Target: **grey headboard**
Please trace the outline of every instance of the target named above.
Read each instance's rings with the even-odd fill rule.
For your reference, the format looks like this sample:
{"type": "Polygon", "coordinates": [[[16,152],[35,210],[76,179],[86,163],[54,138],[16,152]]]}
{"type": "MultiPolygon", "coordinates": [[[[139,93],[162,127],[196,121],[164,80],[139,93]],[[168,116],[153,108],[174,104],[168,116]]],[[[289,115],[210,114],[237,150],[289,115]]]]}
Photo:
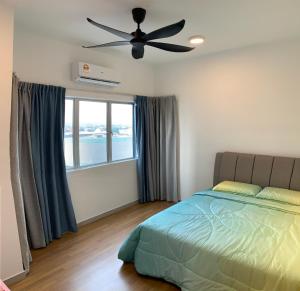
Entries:
{"type": "Polygon", "coordinates": [[[214,173],[214,185],[222,181],[227,180],[255,184],[264,187],[268,186],[284,188],[300,191],[300,158],[293,158],[261,155],[227,152],[223,153],[217,153],[216,155],[214,173]]]}

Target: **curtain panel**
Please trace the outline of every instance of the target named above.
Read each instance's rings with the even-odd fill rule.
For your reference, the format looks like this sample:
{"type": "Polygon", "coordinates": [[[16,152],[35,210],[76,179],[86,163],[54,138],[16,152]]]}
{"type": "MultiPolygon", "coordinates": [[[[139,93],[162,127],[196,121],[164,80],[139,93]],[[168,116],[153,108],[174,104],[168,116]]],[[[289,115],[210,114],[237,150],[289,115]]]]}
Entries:
{"type": "Polygon", "coordinates": [[[53,86],[36,84],[22,83],[24,92],[30,92],[31,100],[31,122],[30,124],[34,174],[40,204],[40,208],[46,244],[59,237],[64,233],[68,231],[77,231],[77,226],[67,181],[64,153],[64,127],[65,105],[65,88],[53,86]]]}
{"type": "Polygon", "coordinates": [[[19,82],[14,75],[13,82],[11,124],[11,167],[12,183],[22,251],[23,263],[25,270],[29,270],[29,263],[31,259],[29,245],[33,248],[39,248],[47,246],[52,240],[61,237],[65,232],[78,230],[67,181],[64,154],[64,125],[65,103],[65,88],[54,86],[19,82]]]}
{"type": "Polygon", "coordinates": [[[21,174],[24,170],[22,167],[22,162],[20,158],[22,156],[22,145],[24,141],[22,141],[22,137],[24,116],[22,107],[19,103],[18,96],[18,91],[19,81],[17,77],[13,73],[12,84],[11,113],[10,128],[10,153],[11,175],[11,180],[14,199],[20,244],[22,257],[23,267],[26,272],[28,272],[30,263],[32,258],[31,257],[30,249],[28,241],[28,236],[26,224],[25,213],[25,203],[23,195],[23,189],[20,178],[21,174]]]}
{"type": "Polygon", "coordinates": [[[179,172],[178,147],[178,121],[177,102],[175,96],[161,97],[154,97],[136,96],[136,105],[135,109],[136,125],[136,145],[138,158],[137,164],[139,199],[140,203],[157,200],[177,201],[180,200],[178,181],[179,172]]]}

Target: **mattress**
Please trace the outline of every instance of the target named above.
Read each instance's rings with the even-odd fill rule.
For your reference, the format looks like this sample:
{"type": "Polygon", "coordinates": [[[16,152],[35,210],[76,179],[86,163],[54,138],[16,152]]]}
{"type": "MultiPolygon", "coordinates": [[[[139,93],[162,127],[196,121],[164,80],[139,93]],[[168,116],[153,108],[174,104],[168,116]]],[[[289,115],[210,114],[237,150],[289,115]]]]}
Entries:
{"type": "Polygon", "coordinates": [[[270,290],[287,291],[300,290],[300,206],[238,195],[207,190],[197,193],[190,198],[179,203],[151,217],[136,227],[120,248],[118,257],[125,262],[133,262],[138,273],[164,279],[175,284],[185,291],[204,290],[270,290]]]}

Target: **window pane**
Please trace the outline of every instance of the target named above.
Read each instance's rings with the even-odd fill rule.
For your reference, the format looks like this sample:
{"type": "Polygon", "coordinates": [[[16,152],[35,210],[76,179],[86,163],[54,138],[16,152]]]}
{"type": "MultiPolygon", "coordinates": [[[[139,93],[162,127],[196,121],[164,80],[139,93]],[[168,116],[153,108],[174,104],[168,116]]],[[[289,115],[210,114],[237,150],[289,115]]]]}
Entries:
{"type": "Polygon", "coordinates": [[[114,104],[114,102],[111,106],[112,118],[112,130],[113,134],[112,139],[112,159],[113,161],[131,158],[133,157],[133,104],[114,104]]]}
{"type": "Polygon", "coordinates": [[[102,102],[84,101],[79,101],[79,144],[80,166],[85,166],[97,164],[102,163],[107,161],[106,136],[106,113],[107,109],[106,107],[106,103],[102,102]]]}
{"type": "Polygon", "coordinates": [[[64,139],[64,147],[65,159],[66,167],[67,169],[72,168],[74,167],[73,152],[73,100],[66,99],[65,104],[65,118],[64,139]]]}

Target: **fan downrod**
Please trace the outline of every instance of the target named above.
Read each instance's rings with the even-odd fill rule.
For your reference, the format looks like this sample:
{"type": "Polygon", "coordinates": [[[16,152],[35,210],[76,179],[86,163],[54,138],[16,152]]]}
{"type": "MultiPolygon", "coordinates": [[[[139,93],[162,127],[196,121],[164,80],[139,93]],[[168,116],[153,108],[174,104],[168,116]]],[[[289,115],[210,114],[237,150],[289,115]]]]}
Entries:
{"type": "Polygon", "coordinates": [[[144,21],[146,13],[146,10],[142,8],[134,8],[133,10],[132,8],[132,13],[134,21],[138,24],[138,25],[144,21]]]}

